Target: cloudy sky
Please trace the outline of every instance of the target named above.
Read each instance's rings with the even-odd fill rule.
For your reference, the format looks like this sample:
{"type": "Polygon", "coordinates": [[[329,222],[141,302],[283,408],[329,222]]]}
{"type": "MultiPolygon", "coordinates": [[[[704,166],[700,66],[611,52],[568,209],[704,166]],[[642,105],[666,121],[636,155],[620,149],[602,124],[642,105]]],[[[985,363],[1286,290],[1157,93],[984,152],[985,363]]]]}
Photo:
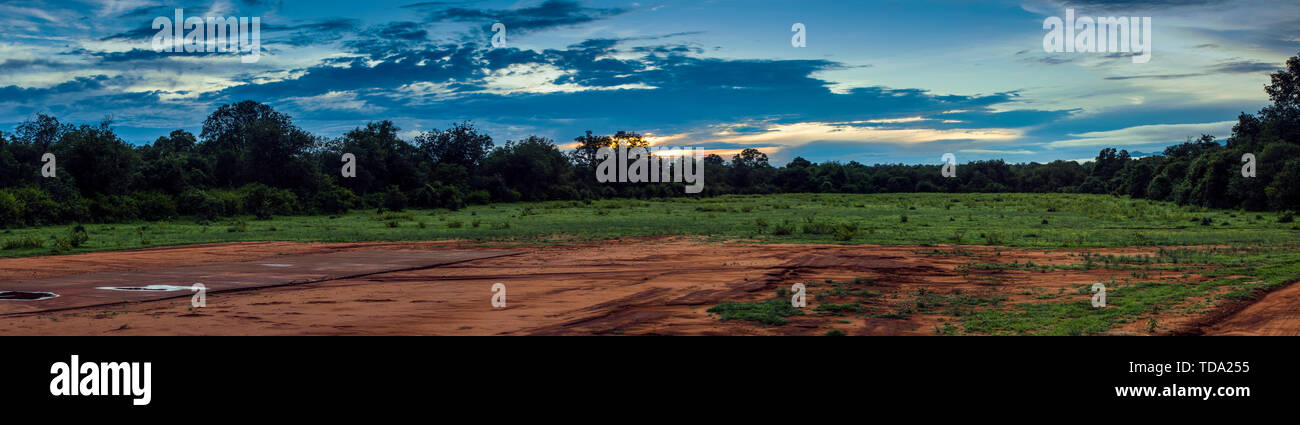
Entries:
{"type": "Polygon", "coordinates": [[[607,134],[622,130],[648,134],[657,144],[699,147],[723,153],[759,147],[781,165],[793,157],[863,163],[937,163],[944,152],[954,152],[960,161],[999,158],[1012,162],[1088,159],[1106,145],[1147,153],[1204,133],[1226,138],[1239,112],[1254,112],[1266,103],[1267,75],[1300,50],[1300,3],[1293,0],[1087,1],[759,1],[643,0],[638,2],[557,0],[458,1],[308,1],[0,0],[0,132],[42,112],[76,123],[90,123],[111,115],[122,138],[144,144],[179,127],[198,133],[202,121],[217,105],[251,99],[272,105],[315,134],[331,138],[371,120],[392,119],[408,136],[463,120],[472,120],[500,143],[534,134],[566,144],[586,130],[607,134]],[[1152,57],[1148,63],[1133,63],[1128,54],[1044,52],[1044,18],[1065,16],[1066,7],[1088,17],[1152,17],[1152,57]],[[188,16],[259,17],[262,56],[252,64],[231,53],[155,53],[155,17],[172,18],[178,7],[188,16]],[[806,47],[791,46],[794,23],[805,24],[806,47]],[[493,47],[493,23],[505,24],[505,45],[493,47]]]}

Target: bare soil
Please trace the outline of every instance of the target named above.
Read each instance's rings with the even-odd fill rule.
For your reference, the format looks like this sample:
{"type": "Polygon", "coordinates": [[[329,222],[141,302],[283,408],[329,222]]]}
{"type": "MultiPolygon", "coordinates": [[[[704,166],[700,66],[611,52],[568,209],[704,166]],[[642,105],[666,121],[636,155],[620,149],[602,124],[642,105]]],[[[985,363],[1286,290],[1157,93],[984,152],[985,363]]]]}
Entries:
{"type": "MultiPolygon", "coordinates": [[[[964,246],[782,245],[707,242],[674,237],[633,239],[554,246],[484,247],[458,242],[378,243],[310,243],[268,242],[197,245],[64,256],[0,259],[0,282],[95,272],[145,270],[191,265],[255,261],[287,255],[383,250],[510,249],[524,254],[464,262],[438,267],[305,284],[208,295],[206,308],[192,308],[188,298],[141,302],[41,313],[0,315],[0,335],[606,335],[821,335],[834,328],[851,335],[926,335],[955,320],[942,314],[912,314],[905,318],[875,318],[909,303],[918,292],[1006,297],[1003,306],[1021,302],[1086,300],[1078,286],[1128,279],[1129,270],[974,270],[960,273],[958,266],[973,262],[1000,263],[1075,264],[1080,252],[1123,255],[1152,254],[1156,249],[1038,250],[964,246]],[[809,283],[807,313],[776,327],[738,320],[724,321],[705,310],[722,302],[765,300],[795,283],[809,283]],[[820,294],[832,286],[824,281],[853,281],[853,289],[881,294],[866,301],[867,313],[826,314],[812,310],[822,302],[843,302],[837,297],[820,294]],[[506,285],[506,307],[493,308],[493,283],[506,285]]],[[[1208,329],[1206,333],[1300,335],[1300,285],[1275,292],[1208,329]]],[[[1162,329],[1184,328],[1212,313],[1188,314],[1170,310],[1157,317],[1162,329]]],[[[1141,280],[1176,284],[1202,281],[1199,275],[1171,271],[1155,272],[1141,280]]],[[[1111,333],[1152,335],[1143,323],[1129,323],[1111,333]]]]}

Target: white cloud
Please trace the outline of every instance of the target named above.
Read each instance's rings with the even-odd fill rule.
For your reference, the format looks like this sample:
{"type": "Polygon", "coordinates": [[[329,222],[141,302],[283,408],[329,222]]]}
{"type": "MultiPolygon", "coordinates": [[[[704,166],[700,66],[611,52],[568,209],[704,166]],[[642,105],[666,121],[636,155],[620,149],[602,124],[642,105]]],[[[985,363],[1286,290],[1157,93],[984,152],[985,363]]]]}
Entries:
{"type": "Polygon", "coordinates": [[[949,140],[1008,141],[1020,138],[1024,132],[1018,129],[999,128],[983,129],[946,129],[865,127],[850,125],[850,123],[805,122],[803,123],[772,125],[763,133],[725,137],[715,140],[721,142],[747,144],[759,144],[800,145],[816,141],[837,141],[871,143],[910,144],[949,140]]]}
{"type": "Polygon", "coordinates": [[[484,78],[485,92],[504,95],[523,93],[532,94],[555,93],[568,93],[595,90],[649,89],[656,88],[643,84],[629,84],[605,87],[592,87],[571,83],[555,84],[554,81],[573,72],[563,70],[551,64],[514,64],[506,68],[495,71],[484,78]]]}
{"type": "Polygon", "coordinates": [[[319,111],[323,110],[368,112],[377,110],[378,108],[369,104],[362,99],[358,99],[356,91],[331,91],[324,94],[314,96],[302,97],[290,97],[283,100],[294,103],[300,108],[310,111],[319,111]]]}
{"type": "Polygon", "coordinates": [[[1190,124],[1167,124],[1145,125],[1106,131],[1089,132],[1077,134],[1071,134],[1072,139],[1061,140],[1045,143],[1047,147],[1056,148],[1104,146],[1119,147],[1134,145],[1161,144],[1183,141],[1189,137],[1196,138],[1203,134],[1209,134],[1218,137],[1225,137],[1229,135],[1232,127],[1237,121],[1221,121],[1208,123],[1190,124]]]}
{"type": "Polygon", "coordinates": [[[1009,155],[1025,155],[1034,154],[1035,152],[1028,150],[1006,150],[984,149],[963,149],[958,151],[959,153],[982,154],[1009,155]]]}

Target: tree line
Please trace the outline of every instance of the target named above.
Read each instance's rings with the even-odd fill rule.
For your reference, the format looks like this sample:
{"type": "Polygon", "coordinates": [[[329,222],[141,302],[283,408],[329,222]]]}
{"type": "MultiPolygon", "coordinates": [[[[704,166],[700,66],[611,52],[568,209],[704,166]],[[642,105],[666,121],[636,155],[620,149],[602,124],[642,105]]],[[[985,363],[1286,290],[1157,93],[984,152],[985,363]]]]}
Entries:
{"type": "MultiPolygon", "coordinates": [[[[17,126],[12,132],[0,132],[0,227],[168,219],[183,215],[205,220],[241,215],[339,214],[356,208],[461,208],[466,205],[498,202],[687,196],[681,183],[598,183],[594,177],[597,148],[649,145],[639,134],[594,135],[591,131],[574,139],[574,149],[565,153],[550,139],[534,136],[499,144],[468,121],[403,139],[391,121],[370,122],[333,139],[314,135],[296,126],[289,116],[259,102],[245,101],[218,107],[203,123],[199,136],[179,129],[148,144],[133,146],[116,135],[109,120],[76,126],[41,113],[17,126]],[[356,155],[356,177],[346,179],[339,173],[344,152],[356,155]],[[41,176],[44,154],[55,154],[55,177],[41,176]]],[[[1103,148],[1094,161],[1009,164],[1001,160],[961,163],[955,178],[941,177],[940,165],[814,163],[799,157],[784,166],[773,166],[763,152],[749,148],[729,158],[709,154],[704,160],[706,183],[702,196],[779,193],[1000,192],[1110,194],[1208,207],[1253,210],[1300,210],[1300,58],[1292,56],[1265,88],[1272,103],[1254,114],[1241,113],[1230,137],[1221,142],[1208,135],[1166,148],[1162,154],[1136,158],[1122,150],[1103,148]],[[1255,177],[1241,176],[1242,156],[1248,152],[1257,158],[1255,177]]]]}

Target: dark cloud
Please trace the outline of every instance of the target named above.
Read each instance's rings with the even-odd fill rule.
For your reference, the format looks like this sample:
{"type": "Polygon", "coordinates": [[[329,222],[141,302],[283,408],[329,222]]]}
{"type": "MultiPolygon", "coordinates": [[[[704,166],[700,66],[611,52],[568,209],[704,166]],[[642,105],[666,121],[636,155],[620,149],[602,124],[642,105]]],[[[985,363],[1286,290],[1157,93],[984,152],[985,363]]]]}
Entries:
{"type": "Polygon", "coordinates": [[[1224,0],[1066,0],[1061,2],[1063,6],[1079,9],[1113,11],[1161,10],[1167,10],[1171,8],[1195,6],[1217,5],[1222,4],[1224,0]]]}
{"type": "MultiPolygon", "coordinates": [[[[344,18],[333,18],[318,21],[286,25],[281,25],[262,19],[259,25],[263,44],[280,43],[296,46],[323,44],[334,42],[357,30],[359,23],[358,19],[344,18]]],[[[127,40],[146,41],[151,40],[154,35],[158,34],[160,30],[152,28],[152,18],[142,26],[102,37],[99,41],[118,40],[127,40]]],[[[158,16],[171,17],[170,13],[158,16]]],[[[230,14],[237,17],[242,15],[230,14]]]]}
{"type": "Polygon", "coordinates": [[[1224,73],[1252,73],[1273,72],[1283,67],[1281,64],[1264,62],[1246,61],[1233,61],[1220,64],[1212,68],[1213,72],[1224,73]]]}
{"type": "Polygon", "coordinates": [[[506,10],[476,9],[456,7],[432,10],[429,16],[430,20],[437,22],[449,21],[492,24],[498,22],[503,23],[511,33],[526,33],[550,28],[570,26],[595,21],[625,13],[628,9],[618,8],[598,8],[584,7],[578,1],[564,0],[548,0],[537,6],[506,10]]]}
{"type": "Polygon", "coordinates": [[[1057,55],[1053,56],[1046,56],[1030,59],[1031,61],[1043,64],[1050,65],[1057,65],[1069,63],[1074,62],[1075,58],[1074,56],[1068,56],[1057,55]]]}
{"type": "Polygon", "coordinates": [[[45,59],[8,59],[0,62],[0,73],[9,72],[34,68],[62,68],[69,64],[45,59]]]}
{"type": "Polygon", "coordinates": [[[1116,76],[1105,77],[1104,80],[1120,80],[1143,79],[1157,79],[1161,80],[1170,79],[1175,79],[1202,76],[1207,75],[1204,73],[1184,73],[1182,74],[1169,74],[1147,75],[1116,76]]]}
{"type": "Polygon", "coordinates": [[[106,75],[97,75],[89,77],[77,77],[71,80],[46,88],[27,88],[11,85],[0,88],[0,102],[25,102],[38,101],[62,94],[92,92],[104,89],[113,78],[106,75]]]}
{"type": "MultiPolygon", "coordinates": [[[[123,52],[88,52],[82,51],[84,55],[100,58],[101,63],[117,63],[171,59],[181,57],[210,56],[229,56],[233,57],[243,54],[242,52],[189,52],[183,53],[161,52],[156,52],[152,50],[136,48],[123,52]]],[[[263,49],[262,54],[270,54],[263,49]]]]}
{"type": "Polygon", "coordinates": [[[428,35],[428,31],[422,28],[421,24],[414,22],[394,22],[382,25],[376,28],[376,34],[380,37],[388,39],[395,39],[413,41],[419,41],[426,40],[428,35]]]}
{"type": "Polygon", "coordinates": [[[936,117],[928,122],[897,125],[936,128],[1022,127],[1047,123],[1069,115],[1069,111],[1029,110],[993,112],[993,106],[1017,101],[1017,93],[964,96],[934,94],[924,90],[877,87],[856,88],[842,93],[831,93],[827,82],[811,76],[817,72],[845,67],[828,60],[732,60],[689,56],[690,46],[621,47],[618,39],[592,39],[561,49],[549,49],[541,52],[465,44],[427,45],[389,53],[378,65],[356,58],[304,69],[296,79],[260,84],[248,83],[201,96],[201,100],[212,104],[253,98],[290,109],[296,117],[313,120],[353,120],[355,112],[310,109],[292,111],[303,99],[346,90],[372,108],[410,117],[436,117],[447,120],[468,119],[497,122],[534,123],[558,134],[577,134],[586,129],[655,129],[659,131],[686,131],[720,123],[751,122],[774,124],[812,121],[841,122],[860,120],[864,117],[921,116],[936,117]],[[565,71],[553,84],[587,87],[585,91],[545,93],[498,93],[491,90],[490,72],[518,64],[550,66],[565,71]],[[421,93],[406,93],[398,88],[411,83],[432,83],[449,98],[420,99],[421,93]],[[634,51],[645,52],[630,59],[612,59],[634,51]],[[624,85],[636,85],[645,89],[612,89],[624,85]],[[958,120],[962,123],[941,123],[939,119],[958,120]],[[952,109],[966,112],[943,115],[952,109]]]}

